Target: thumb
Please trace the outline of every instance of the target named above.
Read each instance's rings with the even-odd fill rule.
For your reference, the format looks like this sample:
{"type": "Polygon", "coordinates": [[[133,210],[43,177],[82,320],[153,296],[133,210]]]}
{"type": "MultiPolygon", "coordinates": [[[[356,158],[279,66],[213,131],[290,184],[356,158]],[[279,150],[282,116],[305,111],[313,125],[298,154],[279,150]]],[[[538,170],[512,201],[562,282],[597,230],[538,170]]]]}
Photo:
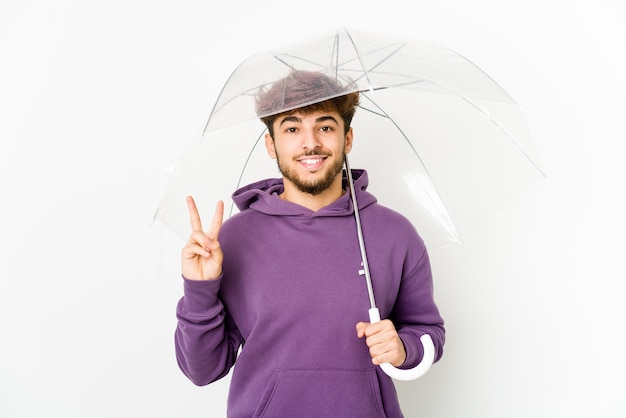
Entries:
{"type": "Polygon", "coordinates": [[[365,335],[365,331],[366,329],[370,324],[366,322],[360,322],[356,324],[356,329],[358,338],[363,338],[365,335]]]}

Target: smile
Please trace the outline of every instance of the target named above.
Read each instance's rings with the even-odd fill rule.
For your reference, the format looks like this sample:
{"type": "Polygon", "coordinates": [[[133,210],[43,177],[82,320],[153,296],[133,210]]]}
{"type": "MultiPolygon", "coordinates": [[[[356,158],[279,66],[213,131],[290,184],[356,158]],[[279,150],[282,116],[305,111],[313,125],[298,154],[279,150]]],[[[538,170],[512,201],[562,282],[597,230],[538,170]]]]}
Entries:
{"type": "Polygon", "coordinates": [[[306,157],[298,160],[301,165],[308,169],[316,169],[322,166],[326,158],[327,157],[321,156],[317,156],[313,157],[306,157]]]}

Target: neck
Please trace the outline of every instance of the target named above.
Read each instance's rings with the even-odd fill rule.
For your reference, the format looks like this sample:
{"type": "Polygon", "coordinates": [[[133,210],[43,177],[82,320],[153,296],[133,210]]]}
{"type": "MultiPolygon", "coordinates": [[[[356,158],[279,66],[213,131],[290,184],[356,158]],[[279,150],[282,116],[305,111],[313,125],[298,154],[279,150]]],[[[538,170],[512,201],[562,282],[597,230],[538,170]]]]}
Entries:
{"type": "Polygon", "coordinates": [[[342,177],[340,173],[330,187],[321,193],[314,195],[303,192],[287,179],[283,179],[284,186],[284,190],[280,197],[282,199],[299,205],[305,207],[310,210],[316,212],[332,203],[341,197],[345,192],[342,187],[342,177]]]}

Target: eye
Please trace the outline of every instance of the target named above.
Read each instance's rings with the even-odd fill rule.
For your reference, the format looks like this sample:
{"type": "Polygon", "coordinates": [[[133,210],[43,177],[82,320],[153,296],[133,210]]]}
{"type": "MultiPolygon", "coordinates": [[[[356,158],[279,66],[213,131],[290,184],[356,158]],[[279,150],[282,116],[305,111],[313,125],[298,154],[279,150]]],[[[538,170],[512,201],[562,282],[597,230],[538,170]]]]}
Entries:
{"type": "Polygon", "coordinates": [[[330,132],[334,131],[334,127],[329,125],[325,125],[320,128],[321,131],[326,132],[330,132]]]}

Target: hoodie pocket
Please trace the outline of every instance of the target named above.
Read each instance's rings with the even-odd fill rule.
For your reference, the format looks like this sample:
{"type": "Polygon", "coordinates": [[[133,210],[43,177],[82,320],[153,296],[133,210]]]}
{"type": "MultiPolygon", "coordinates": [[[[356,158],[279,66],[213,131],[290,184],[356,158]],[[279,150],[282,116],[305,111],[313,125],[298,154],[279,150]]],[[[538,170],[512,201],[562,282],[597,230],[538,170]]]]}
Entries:
{"type": "Polygon", "coordinates": [[[385,413],[383,408],[378,380],[375,369],[352,371],[322,370],[301,370],[275,371],[267,385],[260,403],[254,415],[255,418],[281,418],[288,417],[307,418],[332,417],[385,418],[385,413]]]}

